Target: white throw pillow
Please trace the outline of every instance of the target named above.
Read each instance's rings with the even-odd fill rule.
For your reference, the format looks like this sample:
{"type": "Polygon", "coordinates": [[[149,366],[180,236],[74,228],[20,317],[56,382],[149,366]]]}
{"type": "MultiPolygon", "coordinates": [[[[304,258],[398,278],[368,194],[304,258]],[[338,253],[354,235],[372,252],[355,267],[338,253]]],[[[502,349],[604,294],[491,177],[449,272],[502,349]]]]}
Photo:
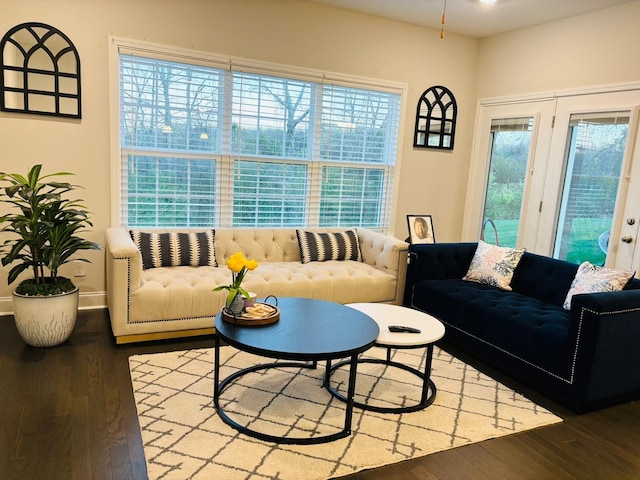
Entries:
{"type": "Polygon", "coordinates": [[[634,271],[619,270],[609,269],[594,265],[585,260],[579,267],[566,297],[563,308],[570,311],[572,297],[576,294],[621,291],[634,274],[634,271]]]}
{"type": "Polygon", "coordinates": [[[468,271],[463,279],[489,285],[495,286],[508,291],[512,290],[510,284],[515,269],[526,249],[518,249],[496,246],[480,240],[476,251],[472,260],[468,271]]]}

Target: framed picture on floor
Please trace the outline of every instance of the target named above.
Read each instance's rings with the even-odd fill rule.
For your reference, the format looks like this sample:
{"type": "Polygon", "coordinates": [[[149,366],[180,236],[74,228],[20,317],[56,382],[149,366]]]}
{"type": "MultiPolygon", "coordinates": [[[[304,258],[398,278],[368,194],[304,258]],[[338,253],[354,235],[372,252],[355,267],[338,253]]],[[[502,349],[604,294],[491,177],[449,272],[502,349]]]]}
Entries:
{"type": "Polygon", "coordinates": [[[432,219],[431,215],[407,215],[407,221],[409,233],[409,243],[413,244],[430,243],[435,243],[435,238],[432,219]]]}

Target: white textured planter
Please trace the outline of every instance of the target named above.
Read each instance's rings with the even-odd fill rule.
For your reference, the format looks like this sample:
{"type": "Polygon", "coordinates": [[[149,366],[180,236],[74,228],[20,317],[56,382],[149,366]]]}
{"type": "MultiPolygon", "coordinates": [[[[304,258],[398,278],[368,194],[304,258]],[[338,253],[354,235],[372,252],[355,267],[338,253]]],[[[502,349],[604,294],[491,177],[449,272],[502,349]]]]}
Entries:
{"type": "Polygon", "coordinates": [[[71,334],[75,324],[78,308],[79,290],[77,286],[74,291],[63,294],[43,297],[26,296],[13,293],[13,303],[15,323],[19,334],[28,345],[39,347],[46,347],[58,345],[66,341],[71,334]]]}

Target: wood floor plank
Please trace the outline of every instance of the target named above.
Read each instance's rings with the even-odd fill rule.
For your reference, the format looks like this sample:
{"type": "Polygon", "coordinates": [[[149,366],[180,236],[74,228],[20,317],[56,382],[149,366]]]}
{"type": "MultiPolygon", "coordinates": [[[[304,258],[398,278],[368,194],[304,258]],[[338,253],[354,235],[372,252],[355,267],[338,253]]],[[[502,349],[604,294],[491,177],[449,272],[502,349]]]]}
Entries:
{"type": "Polygon", "coordinates": [[[99,349],[93,352],[87,352],[86,357],[88,364],[88,379],[87,394],[89,402],[88,422],[90,426],[88,450],[91,452],[91,478],[96,479],[113,480],[112,472],[111,455],[107,433],[107,427],[106,410],[103,385],[101,376],[102,372],[102,353],[99,349]]]}
{"type": "Polygon", "coordinates": [[[631,478],[640,478],[640,473],[638,469],[637,458],[631,463],[622,461],[618,453],[621,444],[610,444],[608,449],[595,430],[585,436],[571,428],[571,422],[565,422],[561,428],[557,428],[530,432],[526,439],[532,444],[532,448],[543,449],[549,461],[565,470],[574,478],[580,478],[581,472],[589,472],[590,478],[615,479],[629,478],[625,475],[633,471],[631,478]]]}
{"type": "Polygon", "coordinates": [[[483,447],[487,453],[491,453],[497,461],[503,458],[509,458],[509,462],[504,464],[500,472],[496,472],[495,478],[516,478],[524,480],[535,480],[547,478],[557,480],[571,480],[571,475],[559,465],[549,461],[548,452],[529,442],[527,436],[518,434],[507,440],[503,438],[490,442],[483,442],[483,447]]]}
{"type": "MultiPolygon", "coordinates": [[[[137,412],[134,402],[127,400],[132,399],[132,385],[121,385],[125,382],[119,382],[118,388],[122,399],[120,406],[120,415],[122,416],[127,440],[128,451],[128,455],[131,465],[132,479],[143,479],[147,477],[146,462],[143,448],[141,442],[131,442],[130,438],[137,438],[140,434],[137,412]]],[[[127,361],[117,361],[115,366],[116,370],[116,375],[118,379],[126,378],[130,380],[130,374],[127,356],[127,361]]]]}
{"type": "Polygon", "coordinates": [[[90,456],[86,454],[89,444],[90,438],[89,434],[90,430],[90,426],[88,422],[89,416],[89,403],[88,396],[84,395],[75,395],[72,407],[71,438],[71,458],[74,459],[71,466],[71,473],[70,480],[82,480],[91,478],[91,461],[90,456]]]}
{"type": "MultiPolygon", "coordinates": [[[[81,312],[70,340],[61,346],[41,349],[24,346],[10,317],[0,317],[0,390],[3,396],[0,406],[0,478],[12,480],[46,479],[51,480],[146,480],[147,473],[128,367],[129,355],[209,347],[213,344],[211,337],[159,341],[140,345],[116,345],[111,333],[106,310],[81,312]]],[[[582,415],[575,414],[477,362],[460,355],[466,361],[564,418],[562,423],[445,451],[344,477],[348,480],[490,480],[498,479],[569,480],[640,480],[640,402],[632,402],[607,409],[582,415]]]]}

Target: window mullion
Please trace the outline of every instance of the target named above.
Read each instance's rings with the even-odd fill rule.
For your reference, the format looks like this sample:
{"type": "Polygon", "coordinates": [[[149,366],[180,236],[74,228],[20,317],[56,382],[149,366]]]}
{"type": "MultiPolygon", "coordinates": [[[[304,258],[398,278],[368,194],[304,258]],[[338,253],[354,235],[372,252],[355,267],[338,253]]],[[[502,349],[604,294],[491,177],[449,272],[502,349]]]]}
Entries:
{"type": "Polygon", "coordinates": [[[317,227],[320,222],[321,191],[322,187],[324,165],[321,159],[322,126],[323,104],[323,89],[321,85],[316,85],[312,112],[313,115],[312,120],[313,133],[310,140],[312,142],[311,157],[308,180],[307,208],[306,225],[317,227]]]}
{"type": "Polygon", "coordinates": [[[217,168],[219,180],[216,184],[216,192],[219,192],[216,196],[216,209],[218,221],[218,226],[223,227],[229,227],[232,225],[233,199],[233,192],[234,178],[233,174],[234,166],[234,157],[230,155],[222,155],[218,163],[217,168]]]}
{"type": "Polygon", "coordinates": [[[221,150],[222,154],[217,165],[216,200],[216,210],[218,221],[218,225],[222,227],[228,227],[232,225],[233,199],[233,163],[234,161],[232,141],[233,109],[233,97],[234,79],[232,70],[226,70],[223,75],[223,86],[220,90],[219,94],[222,107],[219,114],[221,118],[220,123],[222,129],[221,138],[221,150]]]}
{"type": "Polygon", "coordinates": [[[306,225],[316,227],[320,224],[321,193],[322,189],[324,166],[323,162],[315,161],[311,163],[309,171],[310,173],[308,183],[308,203],[306,225]]]}

